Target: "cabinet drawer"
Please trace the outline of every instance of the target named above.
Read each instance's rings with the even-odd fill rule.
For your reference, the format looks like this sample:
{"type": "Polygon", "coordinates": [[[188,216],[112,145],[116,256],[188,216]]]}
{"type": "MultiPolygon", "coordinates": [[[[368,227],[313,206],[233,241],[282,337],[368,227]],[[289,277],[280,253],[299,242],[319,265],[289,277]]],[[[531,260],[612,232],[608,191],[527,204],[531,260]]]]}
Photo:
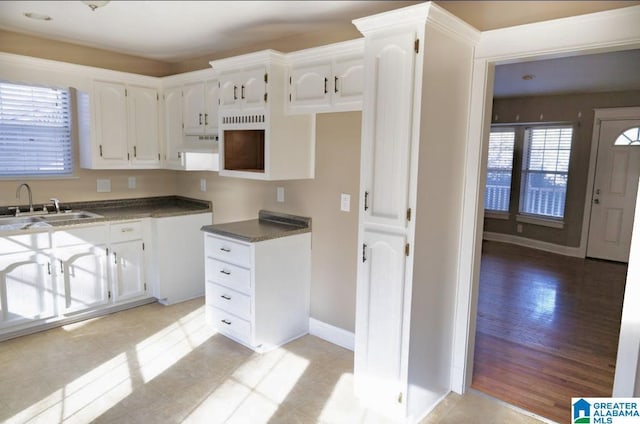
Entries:
{"type": "Polygon", "coordinates": [[[206,304],[209,305],[214,306],[222,310],[226,311],[246,320],[250,320],[251,316],[251,297],[217,284],[206,282],[206,304]]]}
{"type": "Polygon", "coordinates": [[[235,338],[247,344],[250,344],[251,332],[251,325],[249,321],[244,320],[224,311],[209,305],[206,305],[206,318],[208,322],[216,327],[221,333],[235,338]]]}
{"type": "Polygon", "coordinates": [[[251,287],[251,274],[250,270],[207,257],[206,260],[205,274],[206,282],[217,283],[241,292],[249,294],[251,287]]]}
{"type": "Polygon", "coordinates": [[[222,260],[228,262],[247,267],[251,266],[251,246],[226,239],[220,238],[207,234],[205,240],[205,252],[206,256],[222,260]]]}
{"type": "Polygon", "coordinates": [[[120,223],[111,224],[110,229],[110,243],[125,241],[134,240],[143,238],[142,223],[139,221],[130,222],[120,223]]]}

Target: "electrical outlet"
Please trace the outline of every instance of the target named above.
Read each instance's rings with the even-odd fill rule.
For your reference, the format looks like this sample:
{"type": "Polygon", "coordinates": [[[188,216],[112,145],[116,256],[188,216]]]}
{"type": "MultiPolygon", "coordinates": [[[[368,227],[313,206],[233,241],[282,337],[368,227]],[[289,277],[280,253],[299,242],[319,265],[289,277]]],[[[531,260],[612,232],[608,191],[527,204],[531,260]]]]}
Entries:
{"type": "Polygon", "coordinates": [[[277,202],[284,202],[284,187],[277,187],[276,199],[277,197],[277,202]]]}
{"type": "Polygon", "coordinates": [[[350,210],[350,197],[352,197],[348,194],[342,193],[340,199],[340,210],[345,212],[349,212],[350,210]]]}
{"type": "Polygon", "coordinates": [[[518,233],[522,233],[523,229],[523,228],[522,224],[517,224],[517,229],[516,229],[518,233]]]}
{"type": "Polygon", "coordinates": [[[111,180],[109,179],[97,179],[97,192],[111,192],[111,180]]]}
{"type": "Polygon", "coordinates": [[[128,188],[131,189],[135,189],[136,187],[136,177],[132,176],[130,177],[128,177],[128,188]]]}
{"type": "Polygon", "coordinates": [[[207,180],[203,178],[201,179],[200,180],[200,191],[202,192],[206,192],[207,186],[207,180]]]}

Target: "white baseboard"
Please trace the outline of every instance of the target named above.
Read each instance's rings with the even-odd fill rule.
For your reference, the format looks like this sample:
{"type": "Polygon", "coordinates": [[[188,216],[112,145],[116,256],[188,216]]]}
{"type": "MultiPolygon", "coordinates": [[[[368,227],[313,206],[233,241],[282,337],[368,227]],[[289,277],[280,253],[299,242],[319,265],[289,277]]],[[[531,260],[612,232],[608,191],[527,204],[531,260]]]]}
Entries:
{"type": "Polygon", "coordinates": [[[570,247],[531,239],[523,237],[506,234],[491,232],[483,232],[483,240],[502,242],[508,243],[540,250],[572,257],[584,258],[584,255],[579,247],[570,247]]]}
{"type": "Polygon", "coordinates": [[[329,342],[350,350],[353,351],[355,344],[355,334],[338,327],[320,321],[313,318],[309,318],[309,334],[313,335],[329,342]]]}

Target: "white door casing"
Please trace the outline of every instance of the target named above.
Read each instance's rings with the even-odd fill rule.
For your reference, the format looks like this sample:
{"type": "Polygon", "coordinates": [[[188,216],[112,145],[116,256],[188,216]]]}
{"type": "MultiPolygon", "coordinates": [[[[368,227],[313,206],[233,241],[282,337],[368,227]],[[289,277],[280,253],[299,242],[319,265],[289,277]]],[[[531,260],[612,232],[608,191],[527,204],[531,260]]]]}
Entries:
{"type": "Polygon", "coordinates": [[[631,128],[640,126],[640,117],[636,120],[610,120],[602,121],[600,125],[597,159],[597,164],[593,188],[593,192],[587,249],[587,256],[597,258],[624,262],[628,262],[636,197],[640,172],[640,145],[614,145],[616,139],[623,132],[631,128]]]}

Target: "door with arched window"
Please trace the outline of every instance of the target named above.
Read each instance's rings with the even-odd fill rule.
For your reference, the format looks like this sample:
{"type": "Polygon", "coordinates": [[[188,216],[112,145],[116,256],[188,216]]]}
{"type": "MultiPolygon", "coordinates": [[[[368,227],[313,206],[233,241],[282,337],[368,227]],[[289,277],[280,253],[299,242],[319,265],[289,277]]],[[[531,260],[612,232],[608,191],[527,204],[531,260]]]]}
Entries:
{"type": "Polygon", "coordinates": [[[593,190],[587,249],[587,256],[597,258],[624,262],[628,262],[636,200],[640,175],[640,118],[632,120],[601,120],[600,125],[596,169],[593,190]]]}

